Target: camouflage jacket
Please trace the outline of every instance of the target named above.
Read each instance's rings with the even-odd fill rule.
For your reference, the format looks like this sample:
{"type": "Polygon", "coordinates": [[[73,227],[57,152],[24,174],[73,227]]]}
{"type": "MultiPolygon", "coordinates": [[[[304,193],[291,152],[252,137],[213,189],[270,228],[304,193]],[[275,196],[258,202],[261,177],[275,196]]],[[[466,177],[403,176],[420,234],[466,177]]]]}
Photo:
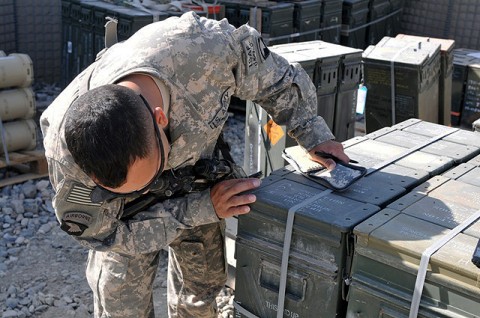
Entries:
{"type": "MultiPolygon", "coordinates": [[[[304,147],[308,149],[334,137],[321,117],[316,116],[317,101],[315,88],[305,71],[298,65],[289,65],[287,61],[267,49],[256,30],[246,25],[236,29],[225,20],[218,21],[201,18],[191,12],[183,15],[147,25],[125,41],[112,46],[88,68],[94,68],[90,82],[90,88],[114,82],[129,74],[143,73],[159,79],[165,83],[170,93],[169,126],[171,145],[167,168],[175,168],[195,163],[198,159],[211,156],[218,136],[228,116],[228,106],[232,96],[257,102],[271,115],[277,124],[286,125],[290,134],[304,147]]],[[[55,100],[42,115],[41,125],[49,168],[50,179],[56,193],[53,202],[57,217],[64,230],[73,235],[81,244],[100,251],[109,250],[125,254],[149,253],[163,248],[175,239],[178,230],[219,221],[212,204],[209,190],[162,202],[126,221],[120,220],[125,202],[120,198],[101,203],[93,203],[89,196],[95,184],[74,162],[65,142],[63,120],[66,111],[78,93],[80,74],[55,100]]]]}

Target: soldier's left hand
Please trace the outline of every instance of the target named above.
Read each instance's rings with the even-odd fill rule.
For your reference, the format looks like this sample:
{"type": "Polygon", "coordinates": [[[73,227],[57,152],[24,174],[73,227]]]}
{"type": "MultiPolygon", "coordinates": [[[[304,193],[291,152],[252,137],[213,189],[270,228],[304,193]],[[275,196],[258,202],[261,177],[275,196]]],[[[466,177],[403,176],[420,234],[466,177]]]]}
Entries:
{"type": "Polygon", "coordinates": [[[324,166],[329,170],[335,170],[336,164],[334,159],[330,158],[323,157],[317,154],[319,152],[328,154],[332,156],[345,163],[348,163],[350,159],[345,153],[342,144],[338,142],[332,140],[328,140],[318,145],[309,151],[309,154],[312,160],[318,162],[324,166]]]}
{"type": "Polygon", "coordinates": [[[211,188],[210,194],[212,202],[218,217],[221,219],[237,215],[249,213],[250,209],[249,204],[256,202],[256,196],[250,193],[242,194],[243,192],[257,188],[261,182],[258,178],[246,178],[244,179],[232,179],[223,181],[218,183],[211,188]]]}

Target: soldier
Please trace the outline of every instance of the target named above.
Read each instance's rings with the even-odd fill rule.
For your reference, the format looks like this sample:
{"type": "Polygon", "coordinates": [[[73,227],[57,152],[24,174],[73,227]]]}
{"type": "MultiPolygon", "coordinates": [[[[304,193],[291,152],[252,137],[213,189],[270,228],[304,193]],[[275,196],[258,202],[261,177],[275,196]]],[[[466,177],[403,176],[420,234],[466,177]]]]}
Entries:
{"type": "Polygon", "coordinates": [[[236,29],[225,20],[217,21],[199,17],[191,12],[148,25],[127,40],[112,46],[104,52],[64,90],[42,115],[41,122],[51,182],[55,190],[54,207],[62,229],[90,249],[86,273],[89,284],[94,294],[95,317],[153,317],[152,286],[161,249],[169,247],[168,278],[168,311],[170,317],[215,317],[215,298],[226,280],[223,240],[224,218],[249,212],[249,205],[255,201],[255,195],[247,192],[260,186],[260,180],[252,178],[222,180],[202,191],[188,191],[182,183],[182,194],[165,198],[173,192],[158,190],[167,176],[174,177],[203,159],[212,160],[219,135],[228,116],[229,103],[232,96],[254,101],[264,107],[277,123],[287,125],[290,135],[311,154],[313,159],[333,170],[335,161],[314,155],[316,150],[331,154],[345,162],[349,160],[321,117],[316,116],[317,102],[315,88],[304,70],[297,64],[289,65],[285,59],[269,51],[256,30],[246,25],[236,29]],[[147,198],[155,198],[148,204],[143,204],[147,198]]]}

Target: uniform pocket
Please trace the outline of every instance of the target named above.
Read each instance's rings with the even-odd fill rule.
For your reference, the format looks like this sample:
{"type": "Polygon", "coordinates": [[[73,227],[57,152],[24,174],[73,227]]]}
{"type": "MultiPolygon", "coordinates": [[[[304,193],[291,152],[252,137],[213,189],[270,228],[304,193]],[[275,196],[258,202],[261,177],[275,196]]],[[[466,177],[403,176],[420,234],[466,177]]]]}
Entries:
{"type": "Polygon", "coordinates": [[[180,243],[179,247],[176,251],[177,258],[179,258],[184,280],[192,281],[196,281],[203,282],[207,269],[207,264],[205,248],[203,243],[201,242],[184,241],[180,243]]]}

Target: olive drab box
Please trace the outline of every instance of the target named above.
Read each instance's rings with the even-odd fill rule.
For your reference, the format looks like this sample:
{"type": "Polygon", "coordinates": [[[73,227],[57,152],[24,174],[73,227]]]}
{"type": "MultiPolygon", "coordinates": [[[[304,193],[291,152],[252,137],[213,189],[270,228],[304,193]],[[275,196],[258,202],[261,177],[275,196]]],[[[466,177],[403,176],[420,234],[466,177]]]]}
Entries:
{"type": "Polygon", "coordinates": [[[477,243],[480,237],[480,176],[480,138],[477,132],[458,129],[417,119],[411,119],[343,142],[345,152],[367,170],[365,175],[343,191],[337,192],[305,177],[290,165],[273,171],[254,192],[257,197],[250,213],[239,216],[235,256],[236,264],[235,317],[277,317],[278,311],[283,312],[283,317],[410,317],[476,317],[480,306],[479,271],[474,262],[477,243]]]}

